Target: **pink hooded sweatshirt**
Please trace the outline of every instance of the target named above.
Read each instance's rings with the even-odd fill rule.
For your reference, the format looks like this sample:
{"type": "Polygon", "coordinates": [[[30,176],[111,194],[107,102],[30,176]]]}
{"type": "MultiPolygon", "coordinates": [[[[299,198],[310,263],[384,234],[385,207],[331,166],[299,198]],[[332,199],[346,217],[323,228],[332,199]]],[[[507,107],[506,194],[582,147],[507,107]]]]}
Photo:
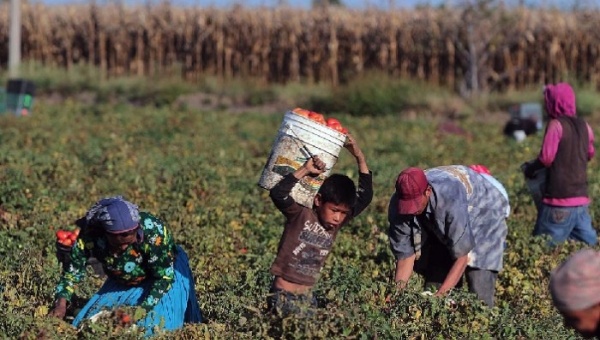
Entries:
{"type": "MultiPolygon", "coordinates": [[[[562,135],[563,131],[561,124],[556,118],[564,116],[576,116],[576,103],[574,91],[568,83],[561,83],[554,85],[547,85],[544,92],[546,110],[550,118],[546,131],[540,153],[538,157],[545,167],[550,167],[554,161],[562,135]]],[[[566,207],[586,205],[590,203],[589,197],[582,197],[560,198],[544,198],[543,202],[549,205],[566,207]]],[[[590,126],[586,123],[588,130],[589,143],[588,146],[588,161],[594,156],[595,150],[593,145],[594,139],[594,135],[590,126]]]]}

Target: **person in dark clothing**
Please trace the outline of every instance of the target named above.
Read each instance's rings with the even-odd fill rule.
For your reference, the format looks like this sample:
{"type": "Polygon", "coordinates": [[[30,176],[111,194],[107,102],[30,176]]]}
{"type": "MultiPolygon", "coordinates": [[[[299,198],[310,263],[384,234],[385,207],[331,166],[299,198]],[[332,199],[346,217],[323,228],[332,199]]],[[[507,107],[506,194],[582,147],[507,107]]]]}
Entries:
{"type": "Polygon", "coordinates": [[[588,194],[587,164],[594,155],[594,135],[590,126],[581,118],[576,116],[576,104],[574,91],[568,83],[561,83],[546,86],[544,92],[546,110],[550,118],[539,155],[536,160],[527,165],[524,170],[525,177],[533,178],[538,170],[545,167],[547,171],[543,197],[533,235],[550,235],[554,244],[563,242],[569,239],[580,241],[591,245],[597,244],[597,234],[592,226],[588,208],[590,201],[588,194]]]}
{"type": "Polygon", "coordinates": [[[519,138],[517,132],[520,131],[526,136],[529,136],[538,132],[539,131],[538,126],[539,126],[538,122],[530,118],[513,117],[512,119],[507,122],[503,130],[504,135],[517,139],[519,138]]]}
{"type": "Polygon", "coordinates": [[[272,312],[287,315],[300,312],[301,304],[306,304],[310,307],[316,307],[317,303],[315,297],[311,295],[311,290],[318,280],[319,275],[330,252],[338,232],[345,225],[354,217],[358,216],[370,203],[373,197],[372,176],[367,165],[364,155],[352,136],[348,134],[348,139],[345,147],[356,159],[359,171],[359,185],[357,190],[353,181],[345,175],[333,174],[325,180],[314,198],[313,209],[298,204],[290,195],[292,189],[300,179],[306,176],[317,176],[325,171],[325,163],[316,156],[307,160],[300,168],[286,176],[270,190],[270,196],[275,205],[284,215],[286,219],[282,237],[279,243],[277,256],[270,270],[274,277],[267,302],[272,312]]]}

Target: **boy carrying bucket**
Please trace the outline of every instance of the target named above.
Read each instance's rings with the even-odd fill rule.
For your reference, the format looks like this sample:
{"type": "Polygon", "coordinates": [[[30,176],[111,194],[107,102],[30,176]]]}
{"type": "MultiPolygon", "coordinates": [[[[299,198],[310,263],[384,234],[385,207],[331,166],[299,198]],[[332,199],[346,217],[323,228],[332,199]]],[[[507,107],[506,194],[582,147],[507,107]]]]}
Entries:
{"type": "Polygon", "coordinates": [[[305,176],[317,176],[325,171],[325,163],[316,156],[307,160],[302,166],[279,181],[270,191],[270,196],[276,206],[284,215],[286,219],[282,236],[279,243],[277,256],[270,270],[274,277],[267,302],[270,310],[286,316],[301,311],[297,303],[303,303],[317,308],[316,298],[309,293],[317,280],[332,247],[339,230],[353,218],[361,213],[370,203],[373,196],[372,175],[368,168],[364,155],[352,136],[348,134],[347,142],[344,146],[356,159],[359,170],[358,192],[353,181],[345,175],[333,174],[325,180],[314,198],[313,208],[308,208],[299,204],[291,197],[290,193],[295,184],[305,176]]]}

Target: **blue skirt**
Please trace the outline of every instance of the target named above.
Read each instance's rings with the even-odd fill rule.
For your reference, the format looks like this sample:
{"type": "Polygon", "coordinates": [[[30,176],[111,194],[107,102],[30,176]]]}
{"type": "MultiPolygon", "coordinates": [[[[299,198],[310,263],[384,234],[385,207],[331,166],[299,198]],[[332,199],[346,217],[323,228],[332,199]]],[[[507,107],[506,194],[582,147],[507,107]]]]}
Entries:
{"type": "MultiPolygon", "coordinates": [[[[187,255],[181,247],[177,245],[177,254],[174,265],[175,273],[175,279],[170,289],[148,315],[136,324],[144,328],[147,336],[153,335],[155,325],[167,330],[173,330],[182,328],[184,323],[202,323],[202,314],[195,293],[193,276],[191,272],[187,255]]],[[[124,306],[137,306],[141,304],[152,284],[152,280],[146,280],[136,286],[126,286],[113,279],[108,278],[99,291],[93,296],[77,315],[73,322],[74,327],[78,327],[83,320],[87,319],[104,310],[109,310],[124,306]]]]}

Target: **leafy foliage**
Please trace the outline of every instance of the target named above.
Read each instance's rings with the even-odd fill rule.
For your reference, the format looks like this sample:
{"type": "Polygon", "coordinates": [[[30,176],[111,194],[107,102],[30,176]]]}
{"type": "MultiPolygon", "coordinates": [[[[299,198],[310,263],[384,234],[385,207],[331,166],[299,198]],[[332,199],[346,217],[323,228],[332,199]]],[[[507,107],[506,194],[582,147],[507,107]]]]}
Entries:
{"type": "Polygon", "coordinates": [[[309,106],[318,111],[345,112],[358,116],[364,115],[368,116],[387,115],[398,113],[408,109],[431,107],[430,97],[436,96],[441,97],[448,97],[450,93],[442,89],[420,83],[397,79],[386,74],[378,72],[370,72],[351,80],[347,84],[335,89],[330,93],[314,95],[309,101],[309,106]]]}
{"type": "MultiPolygon", "coordinates": [[[[501,137],[501,126],[469,120],[463,126],[471,132],[472,138],[440,134],[431,120],[403,120],[393,114],[368,117],[338,115],[359,141],[375,174],[375,199],[368,209],[341,232],[315,290],[324,305],[309,317],[280,319],[267,314],[265,301],[271,280],[269,271],[282,230],[283,218],[271,204],[267,193],[256,185],[283,116],[254,113],[239,115],[164,107],[111,104],[88,105],[69,100],[60,105],[38,102],[31,117],[4,116],[0,121],[0,174],[3,184],[0,188],[0,332],[7,337],[31,339],[41,337],[61,339],[136,338],[140,336],[109,317],[74,330],[65,322],[45,317],[53,301],[52,291],[61,271],[53,253],[55,230],[67,227],[101,196],[121,194],[164,219],[189,255],[198,297],[207,322],[162,335],[157,338],[195,339],[200,338],[245,339],[265,338],[424,339],[576,339],[576,335],[562,326],[561,319],[552,306],[546,287],[550,270],[581,245],[575,243],[549,249],[544,239],[530,237],[536,213],[518,170],[520,163],[533,157],[540,145],[540,135],[519,144],[501,137]],[[414,275],[404,293],[395,292],[391,279],[394,266],[386,235],[386,208],[396,174],[407,165],[432,166],[459,163],[485,163],[507,187],[513,208],[505,257],[505,269],[500,274],[496,293],[497,308],[487,309],[464,289],[454,291],[448,300],[422,296],[422,280],[414,275]]],[[[86,300],[100,287],[102,280],[92,275],[78,287],[79,299],[86,300]]],[[[344,149],[334,170],[358,178],[354,161],[344,149]]],[[[590,171],[590,195],[600,194],[600,174],[590,171]]],[[[69,313],[74,314],[80,303],[74,303],[69,313]]],[[[598,203],[593,203],[592,212],[599,210],[598,203]]]]}

